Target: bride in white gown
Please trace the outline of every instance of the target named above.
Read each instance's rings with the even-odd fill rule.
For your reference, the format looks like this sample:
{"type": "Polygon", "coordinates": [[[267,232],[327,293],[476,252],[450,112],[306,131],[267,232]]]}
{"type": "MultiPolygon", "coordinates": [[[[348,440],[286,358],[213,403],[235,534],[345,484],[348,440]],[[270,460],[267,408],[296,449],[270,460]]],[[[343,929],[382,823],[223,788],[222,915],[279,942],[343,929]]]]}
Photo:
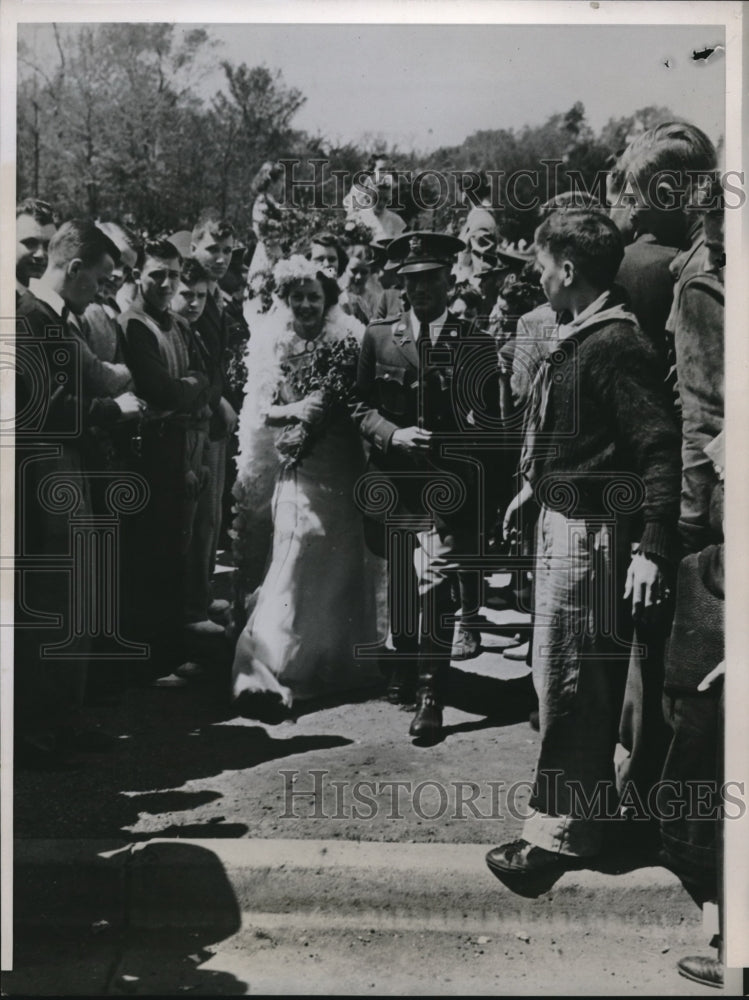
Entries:
{"type": "Polygon", "coordinates": [[[337,306],[338,286],[302,256],[279,262],[275,271],[279,304],[253,332],[247,365],[248,382],[239,424],[238,480],[235,491],[241,516],[234,551],[260,549],[268,512],[272,518],[272,547],[270,560],[251,615],[237,642],[232,674],[233,694],[237,710],[251,718],[282,715],[295,701],[368,686],[380,680],[375,658],[356,658],[355,648],[377,643],[374,570],[365,550],[361,513],[354,503],[354,487],[365,466],[361,440],[343,405],[326,406],[319,391],[300,398],[291,385],[321,347],[353,337],[360,343],[365,328],[337,306]],[[288,441],[300,432],[309,435],[299,460],[284,460],[278,449],[288,454],[288,441]]]}

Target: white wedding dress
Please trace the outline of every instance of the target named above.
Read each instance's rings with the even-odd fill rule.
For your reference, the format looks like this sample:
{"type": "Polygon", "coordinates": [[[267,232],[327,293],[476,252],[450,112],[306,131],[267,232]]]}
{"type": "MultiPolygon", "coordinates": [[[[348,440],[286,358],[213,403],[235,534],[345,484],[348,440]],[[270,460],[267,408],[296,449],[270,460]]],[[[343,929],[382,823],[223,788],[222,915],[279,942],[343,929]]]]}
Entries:
{"type": "MultiPolygon", "coordinates": [[[[361,513],[354,503],[354,487],[365,466],[361,438],[345,411],[328,419],[323,432],[316,435],[295,467],[284,468],[273,444],[279,432],[264,422],[271,404],[289,402],[293,399],[280,365],[303,365],[310,356],[308,345],[294,333],[291,310],[280,304],[267,318],[267,323],[255,325],[247,361],[248,383],[239,423],[238,496],[246,516],[234,547],[262,548],[263,535],[272,527],[272,543],[269,563],[251,615],[237,643],[232,672],[233,698],[241,703],[249,695],[266,694],[288,708],[291,702],[369,686],[380,680],[375,657],[356,657],[356,647],[377,643],[375,588],[379,565],[365,552],[361,513]]],[[[355,335],[360,342],[364,327],[335,305],[327,314],[318,343],[355,335]]]]}

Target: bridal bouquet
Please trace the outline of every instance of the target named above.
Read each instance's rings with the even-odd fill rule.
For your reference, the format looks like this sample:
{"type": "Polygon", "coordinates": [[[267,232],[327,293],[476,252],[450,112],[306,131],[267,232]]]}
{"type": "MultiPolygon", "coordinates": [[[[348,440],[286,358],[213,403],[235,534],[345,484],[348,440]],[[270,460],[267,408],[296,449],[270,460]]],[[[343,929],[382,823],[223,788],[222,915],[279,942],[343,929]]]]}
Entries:
{"type": "MultiPolygon", "coordinates": [[[[320,392],[327,414],[336,406],[348,402],[355,384],[359,352],[359,344],[354,336],[349,335],[339,340],[322,343],[311,353],[309,363],[297,368],[285,363],[280,367],[289,387],[297,398],[301,399],[315,392],[320,392]]],[[[314,432],[314,428],[304,423],[297,423],[284,428],[275,443],[286,467],[293,467],[301,457],[314,432]]]]}

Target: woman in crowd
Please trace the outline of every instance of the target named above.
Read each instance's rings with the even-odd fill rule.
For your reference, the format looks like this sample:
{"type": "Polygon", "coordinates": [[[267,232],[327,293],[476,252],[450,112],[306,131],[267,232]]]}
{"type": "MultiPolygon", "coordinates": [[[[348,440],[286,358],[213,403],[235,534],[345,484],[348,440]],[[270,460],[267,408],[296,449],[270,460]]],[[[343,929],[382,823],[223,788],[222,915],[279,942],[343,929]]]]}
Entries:
{"type": "MultiPolygon", "coordinates": [[[[364,686],[377,678],[374,660],[355,663],[355,646],[376,641],[376,626],[373,575],[366,567],[361,514],[353,501],[355,485],[365,466],[361,442],[344,403],[353,381],[363,326],[339,308],[337,283],[300,255],[278,263],[274,275],[282,306],[268,317],[267,326],[254,332],[248,362],[249,379],[239,426],[237,550],[256,549],[271,486],[272,543],[270,561],[248,622],[238,640],[233,667],[233,695],[242,714],[271,721],[283,717],[295,701],[364,686]]],[[[249,560],[257,568],[257,554],[249,560]]]]}

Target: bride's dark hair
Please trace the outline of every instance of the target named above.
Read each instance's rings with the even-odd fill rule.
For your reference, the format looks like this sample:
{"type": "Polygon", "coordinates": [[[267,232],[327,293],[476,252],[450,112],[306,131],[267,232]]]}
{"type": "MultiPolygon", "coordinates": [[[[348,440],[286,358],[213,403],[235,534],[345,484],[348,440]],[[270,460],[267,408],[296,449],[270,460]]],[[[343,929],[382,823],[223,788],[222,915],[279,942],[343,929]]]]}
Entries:
{"type": "Polygon", "coordinates": [[[337,281],[321,271],[318,271],[316,277],[323,289],[325,309],[326,312],[339,301],[340,290],[337,281]]]}
{"type": "Polygon", "coordinates": [[[325,312],[338,302],[340,291],[336,279],[330,277],[304,257],[299,254],[295,254],[278,262],[273,272],[277,295],[288,304],[290,292],[294,285],[307,280],[315,280],[319,282],[323,291],[325,312]]]}

